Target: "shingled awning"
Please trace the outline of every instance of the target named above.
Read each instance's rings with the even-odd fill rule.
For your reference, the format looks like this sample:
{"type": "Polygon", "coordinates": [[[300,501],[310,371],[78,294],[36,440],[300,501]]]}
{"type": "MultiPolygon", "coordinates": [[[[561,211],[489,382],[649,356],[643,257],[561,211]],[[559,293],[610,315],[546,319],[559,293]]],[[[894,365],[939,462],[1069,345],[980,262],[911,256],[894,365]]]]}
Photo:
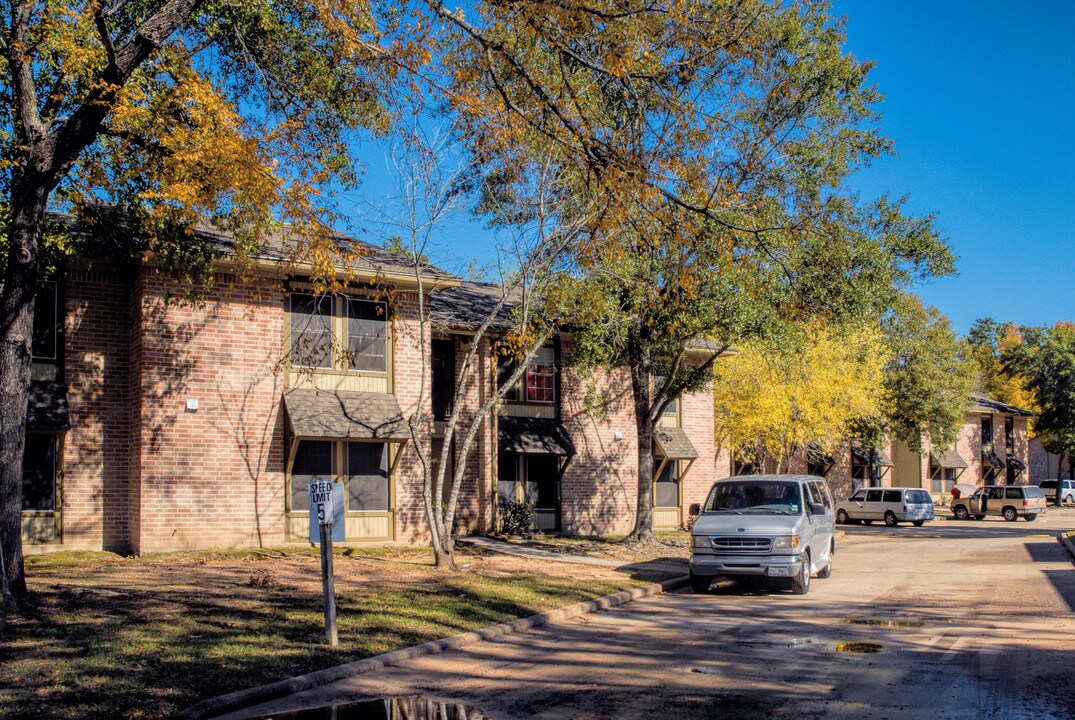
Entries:
{"type": "Polygon", "coordinates": [[[296,388],[284,392],[284,401],[293,437],[297,439],[333,439],[378,440],[401,442],[409,440],[410,434],[394,394],[320,390],[308,388],[296,388]]]}
{"type": "Polygon", "coordinates": [[[654,447],[656,454],[667,459],[682,460],[693,460],[699,457],[697,450],[683,429],[675,427],[658,427],[654,432],[654,447]]]}
{"type": "Polygon", "coordinates": [[[982,459],[985,464],[998,469],[1005,468],[1006,464],[1004,462],[994,450],[982,450],[982,459]]]}
{"type": "Polygon", "coordinates": [[[62,383],[38,381],[30,382],[26,426],[27,430],[46,431],[58,431],[70,429],[69,407],[67,399],[66,388],[62,383]]]}
{"type": "Polygon", "coordinates": [[[503,416],[498,419],[498,429],[499,451],[526,454],[537,454],[571,456],[575,454],[576,450],[566,430],[560,422],[553,419],[503,416]]]}
{"type": "Polygon", "coordinates": [[[835,464],[835,459],[825,451],[821,444],[815,441],[812,441],[806,444],[805,451],[806,457],[809,463],[816,465],[831,466],[835,464]]]}
{"type": "Polygon", "coordinates": [[[953,449],[949,449],[944,451],[932,450],[930,452],[931,462],[938,467],[950,469],[964,469],[969,467],[969,463],[965,460],[953,449]]]}
{"type": "MultiPolygon", "coordinates": [[[[851,445],[851,452],[855,462],[861,465],[870,465],[870,450],[861,447],[856,445],[851,445]]],[[[892,467],[893,463],[889,455],[882,449],[875,449],[874,454],[876,464],[880,467],[892,467]]]]}
{"type": "Polygon", "coordinates": [[[1019,471],[1023,471],[1027,469],[1027,463],[1017,456],[1009,455],[1006,458],[1007,467],[1019,471]]]}

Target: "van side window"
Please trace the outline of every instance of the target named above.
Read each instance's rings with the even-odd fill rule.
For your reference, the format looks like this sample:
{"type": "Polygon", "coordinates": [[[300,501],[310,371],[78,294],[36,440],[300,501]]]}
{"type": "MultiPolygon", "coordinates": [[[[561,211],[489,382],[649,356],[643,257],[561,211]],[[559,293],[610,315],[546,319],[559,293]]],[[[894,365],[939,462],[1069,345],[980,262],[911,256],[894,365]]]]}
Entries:
{"type": "Polygon", "coordinates": [[[1011,499],[1023,499],[1023,493],[1022,488],[1018,487],[1009,487],[1005,489],[1006,498],[1011,499]]]}
{"type": "Polygon", "coordinates": [[[882,490],[870,490],[867,494],[867,502],[881,502],[882,498],[882,490]]]}
{"type": "Polygon", "coordinates": [[[833,503],[831,495],[827,487],[826,483],[822,482],[817,483],[818,494],[820,495],[822,503],[826,509],[833,509],[833,503]]]}
{"type": "Polygon", "coordinates": [[[987,490],[987,494],[989,499],[995,499],[999,500],[1004,498],[1004,487],[994,487],[987,490]]]}
{"type": "Polygon", "coordinates": [[[887,503],[897,503],[901,502],[901,491],[897,490],[885,490],[884,493],[884,497],[883,501],[887,503]]]}
{"type": "Polygon", "coordinates": [[[864,501],[866,497],[866,491],[862,490],[858,490],[849,500],[860,502],[864,501]]]}

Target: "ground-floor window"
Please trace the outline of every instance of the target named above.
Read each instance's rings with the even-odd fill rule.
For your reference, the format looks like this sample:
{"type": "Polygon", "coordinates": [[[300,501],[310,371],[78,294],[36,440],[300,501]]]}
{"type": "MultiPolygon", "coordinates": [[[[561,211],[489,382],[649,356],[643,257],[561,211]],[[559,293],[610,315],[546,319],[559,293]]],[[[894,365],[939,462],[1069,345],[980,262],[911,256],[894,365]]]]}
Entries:
{"type": "Polygon", "coordinates": [[[956,481],[957,477],[957,470],[954,468],[941,468],[937,466],[931,466],[931,492],[935,494],[941,494],[949,491],[956,481]]]}
{"type": "Polygon", "coordinates": [[[540,454],[523,454],[503,453],[498,456],[498,496],[505,501],[528,501],[537,509],[557,509],[559,505],[559,457],[554,455],[540,454]]]}
{"type": "MultiPolygon", "coordinates": [[[[678,508],[680,504],[680,481],[678,460],[668,460],[654,484],[654,506],[660,508],[678,508]]],[[[663,459],[654,457],[655,464],[659,467],[663,459]]]]}
{"type": "Polygon", "coordinates": [[[290,475],[290,511],[295,512],[308,512],[308,487],[310,482],[327,479],[343,483],[345,487],[345,509],[349,512],[387,512],[390,507],[390,488],[388,443],[378,442],[312,441],[304,440],[298,443],[290,475]]]}
{"type": "Polygon", "coordinates": [[[22,484],[22,510],[33,512],[55,512],[57,503],[57,494],[56,490],[58,435],[30,433],[26,435],[23,461],[22,484]]]}

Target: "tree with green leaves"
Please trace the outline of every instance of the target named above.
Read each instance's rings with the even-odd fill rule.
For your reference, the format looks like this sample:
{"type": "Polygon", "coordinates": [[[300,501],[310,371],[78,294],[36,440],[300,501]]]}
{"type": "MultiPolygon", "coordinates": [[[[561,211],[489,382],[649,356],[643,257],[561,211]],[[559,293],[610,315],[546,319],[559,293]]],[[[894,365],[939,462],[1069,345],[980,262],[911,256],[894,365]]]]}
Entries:
{"type": "MultiPolygon", "coordinates": [[[[886,316],[882,325],[889,354],[883,377],[884,395],[881,414],[859,419],[854,425],[853,432],[875,460],[877,449],[888,439],[898,439],[917,452],[922,452],[924,436],[934,447],[945,448],[953,446],[963,423],[969,398],[977,379],[976,366],[970,357],[969,347],[956,336],[947,317],[935,308],[924,306],[915,295],[906,294],[886,316]]],[[[876,478],[876,462],[871,462],[871,474],[876,478]]]]}
{"type": "Polygon", "coordinates": [[[638,510],[632,540],[652,536],[652,434],[663,409],[679,394],[710,382],[712,367],[723,347],[751,338],[780,335],[784,327],[819,315],[835,325],[877,319],[899,291],[921,277],[951,272],[952,257],[928,218],[908,217],[901,201],[885,198],[866,204],[845,190],[847,174],[891,148],[876,128],[878,94],[866,81],[870,67],[844,51],[844,30],[822,1],[739,0],[719,3],[684,0],[658,6],[643,0],[607,0],[582,4],[525,1],[507,4],[478,4],[455,11],[431,2],[435,15],[459,32],[444,56],[456,84],[451,99],[466,145],[483,161],[482,190],[491,198],[507,196],[536,163],[553,163],[564,179],[559,217],[585,220],[586,231],[572,249],[579,300],[569,316],[577,319],[575,363],[630,367],[638,439],[638,510]]]}
{"type": "MultiPolygon", "coordinates": [[[[1009,344],[1001,356],[1002,368],[1010,374],[1023,379],[1024,387],[1034,399],[1038,414],[1035,420],[1035,431],[1046,451],[1059,455],[1059,466],[1067,459],[1075,458],[1075,325],[1066,321],[1057,323],[1051,327],[1019,327],[1018,334],[1021,342],[1009,344]]],[[[1062,506],[1062,494],[1058,489],[1054,502],[1057,507],[1062,506]]]]}
{"type": "Polygon", "coordinates": [[[418,52],[414,45],[382,45],[373,6],[365,2],[154,0],[129,2],[10,0],[0,15],[0,183],[2,187],[0,251],[0,438],[0,552],[11,593],[25,592],[21,546],[21,474],[31,357],[32,313],[39,274],[60,256],[81,257],[94,249],[81,241],[105,240],[105,252],[112,260],[151,261],[160,269],[173,272],[190,294],[205,290],[212,256],[191,228],[206,221],[235,235],[240,261],[282,220],[291,224],[294,258],[311,264],[314,274],[331,281],[339,258],[331,238],[331,191],[356,181],[351,151],[356,131],[386,128],[388,118],[380,98],[397,71],[398,59],[418,52]],[[47,232],[50,209],[70,210],[81,223],[78,236],[47,232]]]}

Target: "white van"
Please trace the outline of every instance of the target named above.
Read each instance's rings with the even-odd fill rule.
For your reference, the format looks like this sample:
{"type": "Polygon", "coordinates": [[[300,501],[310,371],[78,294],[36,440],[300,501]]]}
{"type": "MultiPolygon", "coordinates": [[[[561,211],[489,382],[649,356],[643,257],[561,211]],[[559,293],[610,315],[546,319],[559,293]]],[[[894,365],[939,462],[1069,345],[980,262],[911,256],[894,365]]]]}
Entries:
{"type": "Polygon", "coordinates": [[[706,592],[715,577],[738,575],[758,576],[790,582],[791,589],[798,595],[809,592],[811,576],[830,577],[835,549],[835,518],[831,496],[824,480],[815,476],[751,475],[720,480],[713,485],[704,506],[692,505],[690,513],[699,516],[692,526],[692,552],[690,562],[690,582],[693,592],[706,592]]]}
{"type": "Polygon", "coordinates": [[[836,519],[839,524],[858,522],[869,524],[875,521],[884,521],[887,526],[893,527],[902,521],[910,521],[916,526],[921,526],[927,521],[935,519],[934,505],[931,496],[927,491],[917,488],[894,487],[890,488],[867,488],[856,491],[849,499],[836,504],[836,519]]]}

